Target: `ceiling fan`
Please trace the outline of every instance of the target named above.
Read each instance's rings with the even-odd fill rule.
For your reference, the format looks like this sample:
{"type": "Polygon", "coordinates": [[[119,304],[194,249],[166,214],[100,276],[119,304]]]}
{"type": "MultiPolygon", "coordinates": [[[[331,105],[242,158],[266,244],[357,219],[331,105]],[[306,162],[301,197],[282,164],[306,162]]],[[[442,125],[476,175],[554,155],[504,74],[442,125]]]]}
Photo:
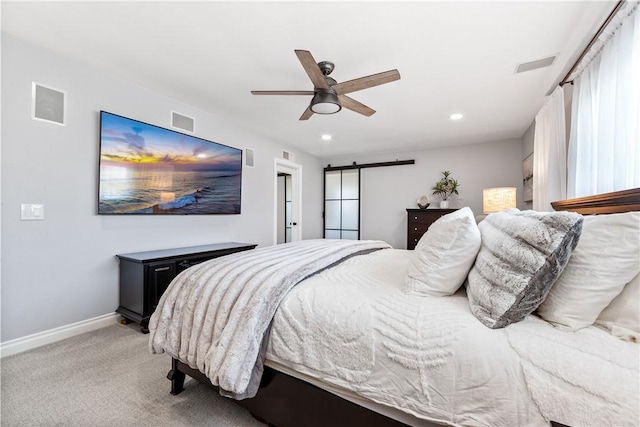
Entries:
{"type": "Polygon", "coordinates": [[[343,107],[369,117],[377,111],[347,96],[346,94],[391,82],[400,79],[400,75],[397,69],[392,70],[355,79],[339,83],[329,76],[336,66],[332,62],[324,61],[317,63],[309,51],[301,50],[294,50],[297,56],[306,72],[314,85],[313,91],[305,90],[251,91],[252,95],[313,95],[310,104],[298,120],[307,120],[314,114],[331,114],[339,112],[343,107]]]}

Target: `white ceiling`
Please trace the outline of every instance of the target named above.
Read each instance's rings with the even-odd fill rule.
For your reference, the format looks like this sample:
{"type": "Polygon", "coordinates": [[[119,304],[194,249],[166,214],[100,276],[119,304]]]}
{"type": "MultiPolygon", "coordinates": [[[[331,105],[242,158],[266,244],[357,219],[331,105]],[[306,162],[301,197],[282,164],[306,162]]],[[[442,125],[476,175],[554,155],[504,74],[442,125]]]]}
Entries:
{"type": "Polygon", "coordinates": [[[543,104],[547,93],[564,75],[616,3],[611,1],[409,2],[269,2],[178,2],[154,1],[132,2],[2,2],[2,31],[86,63],[249,128],[276,141],[324,158],[363,152],[390,152],[431,147],[476,143],[521,137],[543,104]],[[332,76],[339,82],[397,68],[402,76],[399,81],[349,94],[378,112],[369,118],[345,109],[334,115],[314,115],[309,121],[298,121],[311,98],[306,96],[252,96],[249,90],[310,90],[314,89],[296,56],[293,49],[310,50],[317,61],[328,60],[337,64],[332,76]],[[515,75],[516,64],[555,55],[559,55],[553,66],[515,75]],[[451,113],[464,113],[464,119],[456,122],[448,120],[451,113]],[[331,142],[320,141],[322,133],[334,136],[331,142]]]}

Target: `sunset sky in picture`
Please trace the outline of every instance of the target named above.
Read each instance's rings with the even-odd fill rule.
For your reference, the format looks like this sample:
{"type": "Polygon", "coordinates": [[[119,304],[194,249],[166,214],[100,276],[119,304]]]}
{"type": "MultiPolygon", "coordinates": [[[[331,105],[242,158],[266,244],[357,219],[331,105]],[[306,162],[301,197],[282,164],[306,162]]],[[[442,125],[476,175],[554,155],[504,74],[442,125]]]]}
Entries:
{"type": "Polygon", "coordinates": [[[180,170],[191,171],[202,170],[239,171],[241,167],[240,158],[240,150],[204,140],[199,138],[118,116],[106,113],[102,117],[101,152],[102,164],[122,167],[151,166],[155,164],[160,167],[170,165],[180,170]]]}

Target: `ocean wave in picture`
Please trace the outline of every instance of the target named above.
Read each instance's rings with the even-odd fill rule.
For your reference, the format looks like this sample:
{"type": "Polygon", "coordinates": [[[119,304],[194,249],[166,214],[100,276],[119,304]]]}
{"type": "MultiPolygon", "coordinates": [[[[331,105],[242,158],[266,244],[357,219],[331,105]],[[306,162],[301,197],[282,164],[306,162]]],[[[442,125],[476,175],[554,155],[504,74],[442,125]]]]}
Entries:
{"type": "Polygon", "coordinates": [[[166,210],[177,209],[181,208],[185,206],[196,202],[196,198],[195,193],[185,196],[184,196],[171,202],[159,204],[158,208],[162,210],[166,210]]]}
{"type": "Polygon", "coordinates": [[[241,175],[187,177],[181,180],[176,179],[175,182],[181,182],[180,189],[174,192],[168,192],[161,189],[148,188],[144,190],[138,190],[128,197],[120,198],[111,203],[105,201],[100,203],[100,212],[106,213],[153,214],[235,214],[240,213],[240,195],[238,191],[241,180],[241,175]],[[166,200],[167,194],[175,194],[172,199],[166,200]]]}

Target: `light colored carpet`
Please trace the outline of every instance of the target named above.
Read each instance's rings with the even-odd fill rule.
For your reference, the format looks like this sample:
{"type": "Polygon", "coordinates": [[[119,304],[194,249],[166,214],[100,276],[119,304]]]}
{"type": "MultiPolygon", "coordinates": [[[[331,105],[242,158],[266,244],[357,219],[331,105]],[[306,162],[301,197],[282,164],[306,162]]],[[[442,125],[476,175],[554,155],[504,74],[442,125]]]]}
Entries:
{"type": "Polygon", "coordinates": [[[152,355],[147,348],[148,335],[143,335],[136,329],[121,325],[114,325],[23,353],[3,358],[0,363],[1,385],[0,425],[6,426],[163,426],[264,427],[243,408],[209,388],[189,378],[185,383],[186,390],[177,397],[170,394],[170,381],[165,378],[170,368],[170,357],[166,355],[152,355]]]}

